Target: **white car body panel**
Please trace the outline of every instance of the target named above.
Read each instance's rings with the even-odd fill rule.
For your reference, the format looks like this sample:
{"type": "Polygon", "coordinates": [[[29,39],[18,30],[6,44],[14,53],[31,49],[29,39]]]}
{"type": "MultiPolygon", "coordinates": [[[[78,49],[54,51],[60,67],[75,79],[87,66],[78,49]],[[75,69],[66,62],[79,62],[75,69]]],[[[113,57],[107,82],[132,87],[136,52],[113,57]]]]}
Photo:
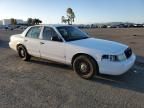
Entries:
{"type": "Polygon", "coordinates": [[[38,39],[34,39],[25,37],[25,36],[27,32],[31,27],[28,28],[21,34],[11,36],[11,38],[9,44],[10,48],[17,50],[17,48],[16,48],[18,44],[21,44],[25,46],[29,54],[34,56],[44,58],[50,60],[56,61],[61,63],[65,63],[66,64],[71,65],[72,59],[74,56],[74,55],[82,53],[82,54],[86,54],[90,56],[96,60],[98,64],[99,70],[100,73],[104,74],[115,75],[119,75],[124,73],[132,67],[134,63],[136,58],[134,54],[128,59],[124,61],[119,62],[103,61],[101,59],[102,55],[106,54],[113,55],[122,54],[128,47],[126,45],[111,41],[104,40],[100,39],[90,38],[79,40],[68,42],[67,42],[62,38],[61,34],[57,31],[56,27],[62,26],[60,25],[41,25],[42,27],[46,26],[47,27],[51,27],[56,31],[59,36],[63,41],[64,42],[60,42],[52,41],[42,40],[42,35],[43,27],[40,34],[40,38],[38,39]],[[41,44],[41,42],[43,43],[45,44],[41,44]]]}
{"type": "Polygon", "coordinates": [[[40,57],[40,40],[39,39],[27,38],[25,36],[23,44],[26,48],[29,54],[37,57],[40,57]]]}
{"type": "Polygon", "coordinates": [[[16,51],[17,51],[17,45],[21,43],[23,43],[24,39],[21,35],[22,34],[17,34],[19,35],[14,35],[10,37],[10,41],[9,44],[10,48],[16,51]]]}
{"type": "Polygon", "coordinates": [[[65,43],[61,42],[56,42],[44,40],[42,40],[40,41],[44,43],[45,44],[41,45],[40,51],[41,57],[46,59],[53,60],[58,62],[65,63],[65,43]]]}
{"type": "Polygon", "coordinates": [[[70,42],[68,43],[74,46],[81,46],[79,47],[84,48],[91,49],[97,51],[101,51],[102,53],[115,54],[123,52],[126,48],[128,48],[127,46],[116,42],[110,41],[99,39],[91,38],[87,38],[89,39],[79,40],[70,42]]]}
{"type": "Polygon", "coordinates": [[[136,58],[134,54],[132,54],[132,56],[128,59],[126,61],[116,62],[112,62],[106,61],[98,62],[99,66],[99,70],[102,74],[115,75],[120,75],[128,71],[134,64],[136,58]]]}

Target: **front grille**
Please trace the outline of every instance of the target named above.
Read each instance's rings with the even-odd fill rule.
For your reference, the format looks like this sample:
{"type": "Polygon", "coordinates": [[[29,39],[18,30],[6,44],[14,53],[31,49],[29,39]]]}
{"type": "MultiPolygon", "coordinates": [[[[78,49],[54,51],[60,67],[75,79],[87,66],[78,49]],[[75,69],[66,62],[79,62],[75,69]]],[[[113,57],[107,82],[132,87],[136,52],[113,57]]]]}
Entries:
{"type": "Polygon", "coordinates": [[[132,52],[131,48],[127,48],[124,52],[127,58],[127,59],[131,57],[132,53],[132,52]]]}

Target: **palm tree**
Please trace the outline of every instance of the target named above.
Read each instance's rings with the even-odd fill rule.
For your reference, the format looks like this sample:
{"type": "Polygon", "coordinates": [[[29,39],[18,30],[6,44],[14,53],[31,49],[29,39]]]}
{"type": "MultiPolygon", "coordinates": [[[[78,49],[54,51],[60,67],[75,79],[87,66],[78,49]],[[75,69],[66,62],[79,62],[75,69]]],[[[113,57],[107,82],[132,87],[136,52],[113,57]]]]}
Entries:
{"type": "Polygon", "coordinates": [[[68,19],[68,24],[72,25],[72,23],[73,23],[75,18],[75,14],[73,10],[71,9],[73,8],[68,8],[67,11],[67,16],[69,20],[68,19]]]}
{"type": "Polygon", "coordinates": [[[33,19],[32,18],[28,18],[27,20],[27,24],[29,25],[33,25],[32,24],[33,19]]]}
{"type": "Polygon", "coordinates": [[[67,20],[63,15],[61,18],[61,22],[66,24],[67,22],[69,25],[73,25],[71,24],[73,23],[75,18],[75,14],[71,8],[68,8],[66,12],[67,12],[67,20]]]}
{"type": "Polygon", "coordinates": [[[35,19],[37,18],[33,19],[32,20],[32,24],[34,25],[38,25],[43,22],[39,19],[35,19]]]}
{"type": "Polygon", "coordinates": [[[36,19],[32,19],[32,25],[35,25],[36,23],[36,19]]]}
{"type": "Polygon", "coordinates": [[[67,23],[67,19],[63,16],[62,15],[61,22],[66,24],[67,23]]]}
{"type": "Polygon", "coordinates": [[[18,24],[17,23],[17,20],[15,18],[14,20],[14,25],[18,24]]]}
{"type": "Polygon", "coordinates": [[[13,18],[11,18],[11,25],[16,25],[17,24],[17,20],[13,18]]]}
{"type": "Polygon", "coordinates": [[[39,24],[43,22],[39,19],[35,19],[35,24],[39,24]]]}
{"type": "Polygon", "coordinates": [[[14,25],[15,23],[15,19],[13,18],[11,18],[11,25],[14,25]]]}
{"type": "Polygon", "coordinates": [[[73,23],[75,20],[74,21],[75,17],[75,13],[73,11],[72,13],[72,17],[71,15],[72,21],[73,23]]]}

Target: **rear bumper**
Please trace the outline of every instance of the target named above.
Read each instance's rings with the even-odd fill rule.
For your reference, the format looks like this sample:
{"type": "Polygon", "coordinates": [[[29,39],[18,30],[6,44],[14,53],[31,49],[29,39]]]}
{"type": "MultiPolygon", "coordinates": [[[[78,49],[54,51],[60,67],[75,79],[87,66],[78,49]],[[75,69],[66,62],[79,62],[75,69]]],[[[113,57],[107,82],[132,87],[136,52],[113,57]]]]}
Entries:
{"type": "Polygon", "coordinates": [[[98,62],[99,66],[99,69],[100,73],[104,74],[113,75],[120,75],[126,72],[134,65],[136,58],[136,57],[133,53],[132,56],[128,59],[126,61],[118,62],[102,61],[98,62]]]}

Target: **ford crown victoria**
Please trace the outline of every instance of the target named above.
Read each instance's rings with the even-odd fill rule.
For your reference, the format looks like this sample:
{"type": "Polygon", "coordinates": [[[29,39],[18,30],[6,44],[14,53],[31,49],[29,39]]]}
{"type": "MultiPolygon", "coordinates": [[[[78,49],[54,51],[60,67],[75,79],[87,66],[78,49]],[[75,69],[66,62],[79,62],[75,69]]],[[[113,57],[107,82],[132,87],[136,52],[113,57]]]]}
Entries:
{"type": "Polygon", "coordinates": [[[9,46],[13,49],[18,52],[18,54],[21,58],[21,59],[25,61],[30,60],[31,56],[39,57],[42,58],[62,63],[72,66],[74,70],[79,76],[83,78],[88,79],[92,78],[94,75],[99,73],[103,74],[114,75],[118,75],[122,74],[126,72],[132,67],[134,63],[136,58],[134,53],[133,53],[131,48],[130,48],[126,45],[116,42],[105,40],[93,38],[91,38],[88,34],[73,26],[61,25],[40,25],[36,26],[32,26],[27,28],[22,34],[12,35],[10,38],[9,46]]]}

